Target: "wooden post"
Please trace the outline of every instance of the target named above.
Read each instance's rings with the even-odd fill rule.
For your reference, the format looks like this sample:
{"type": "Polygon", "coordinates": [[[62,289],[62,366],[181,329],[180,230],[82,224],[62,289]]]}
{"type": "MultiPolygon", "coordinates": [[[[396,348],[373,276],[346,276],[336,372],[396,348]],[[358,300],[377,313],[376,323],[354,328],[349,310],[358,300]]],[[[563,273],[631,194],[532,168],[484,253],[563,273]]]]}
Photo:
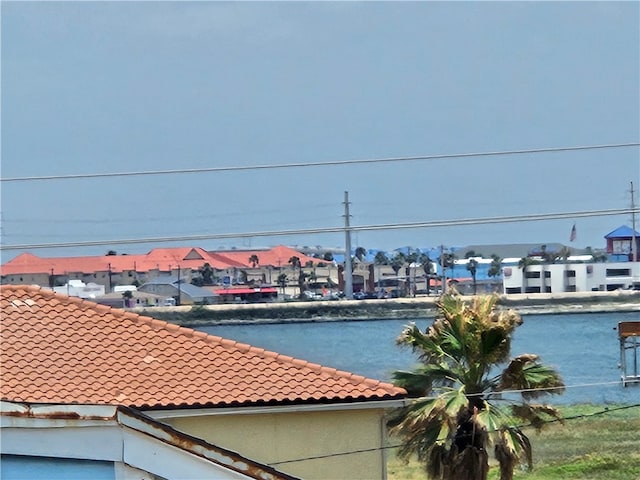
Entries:
{"type": "Polygon", "coordinates": [[[638,369],[638,357],[640,345],[639,339],[640,335],[640,321],[630,321],[628,322],[618,322],[618,328],[620,347],[620,367],[622,371],[621,379],[624,387],[628,384],[640,384],[640,375],[638,369]],[[631,351],[632,366],[627,364],[627,351],[631,351]],[[632,367],[632,372],[628,372],[628,367],[632,367]]]}

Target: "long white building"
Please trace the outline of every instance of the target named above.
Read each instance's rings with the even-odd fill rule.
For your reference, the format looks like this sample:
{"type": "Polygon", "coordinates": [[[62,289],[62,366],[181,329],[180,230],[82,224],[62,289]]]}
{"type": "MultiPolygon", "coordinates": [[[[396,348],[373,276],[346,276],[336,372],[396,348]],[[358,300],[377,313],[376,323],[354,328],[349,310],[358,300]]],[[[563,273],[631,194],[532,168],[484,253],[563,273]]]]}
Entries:
{"type": "Polygon", "coordinates": [[[502,271],[504,294],[521,293],[552,293],[602,291],[611,291],[621,289],[640,289],[640,262],[572,263],[558,263],[550,264],[540,263],[528,265],[524,270],[518,266],[519,259],[504,259],[502,271]]]}

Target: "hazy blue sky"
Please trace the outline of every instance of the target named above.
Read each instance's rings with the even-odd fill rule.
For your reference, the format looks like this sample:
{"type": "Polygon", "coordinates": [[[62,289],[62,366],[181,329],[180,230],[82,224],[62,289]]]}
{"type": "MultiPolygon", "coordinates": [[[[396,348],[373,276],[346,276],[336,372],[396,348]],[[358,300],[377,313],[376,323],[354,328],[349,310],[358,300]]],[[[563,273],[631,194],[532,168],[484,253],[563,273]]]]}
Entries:
{"type": "MultiPolygon", "coordinates": [[[[2,2],[2,178],[16,177],[314,162],[636,142],[640,141],[640,2],[389,2],[193,2],[2,2]]],[[[364,225],[611,209],[630,207],[630,181],[640,188],[640,149],[632,147],[619,149],[356,165],[134,177],[15,182],[2,182],[2,241],[5,245],[182,236],[331,227],[343,224],[343,191],[350,192],[352,225],[364,225]]],[[[357,233],[353,245],[379,248],[500,243],[567,243],[574,219],[552,221],[357,233]]],[[[283,244],[344,246],[343,234],[168,243],[164,246],[239,247],[283,244]]],[[[631,225],[630,215],[576,219],[578,247],[604,247],[604,235],[623,224],[631,225]]],[[[106,246],[31,251],[38,255],[86,255],[116,251],[142,254],[154,245],[106,246]]],[[[16,256],[21,250],[3,251],[3,260],[16,256]]]]}

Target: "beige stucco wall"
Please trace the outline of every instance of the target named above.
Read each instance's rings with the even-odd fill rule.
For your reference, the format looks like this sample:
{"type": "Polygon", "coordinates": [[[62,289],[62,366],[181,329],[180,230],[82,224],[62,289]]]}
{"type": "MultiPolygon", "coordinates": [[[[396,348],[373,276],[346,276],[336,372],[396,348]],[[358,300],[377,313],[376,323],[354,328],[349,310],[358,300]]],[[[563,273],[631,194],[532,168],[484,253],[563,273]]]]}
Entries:
{"type": "Polygon", "coordinates": [[[361,410],[257,414],[241,414],[213,415],[162,420],[179,430],[204,439],[214,444],[237,452],[249,458],[273,466],[279,470],[304,479],[333,480],[386,479],[386,458],[384,449],[383,409],[361,410]],[[278,462],[359,450],[374,449],[369,452],[327,457],[273,465],[278,462]]]}

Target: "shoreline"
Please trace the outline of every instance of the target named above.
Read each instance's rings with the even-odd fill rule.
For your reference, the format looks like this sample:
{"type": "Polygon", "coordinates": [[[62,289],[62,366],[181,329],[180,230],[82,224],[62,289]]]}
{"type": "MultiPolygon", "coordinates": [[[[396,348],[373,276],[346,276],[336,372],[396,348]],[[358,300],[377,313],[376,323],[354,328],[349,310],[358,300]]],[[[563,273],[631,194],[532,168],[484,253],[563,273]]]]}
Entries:
{"type": "MultiPolygon", "coordinates": [[[[331,322],[423,318],[431,318],[435,317],[437,297],[424,297],[410,298],[358,300],[302,301],[275,303],[235,304],[146,308],[141,307],[130,309],[137,313],[184,326],[199,326],[255,324],[331,322]]],[[[552,314],[632,312],[638,312],[640,318],[640,291],[617,291],[613,292],[598,292],[547,294],[525,294],[499,295],[499,308],[512,309],[522,316],[534,314],[552,314]]]]}

